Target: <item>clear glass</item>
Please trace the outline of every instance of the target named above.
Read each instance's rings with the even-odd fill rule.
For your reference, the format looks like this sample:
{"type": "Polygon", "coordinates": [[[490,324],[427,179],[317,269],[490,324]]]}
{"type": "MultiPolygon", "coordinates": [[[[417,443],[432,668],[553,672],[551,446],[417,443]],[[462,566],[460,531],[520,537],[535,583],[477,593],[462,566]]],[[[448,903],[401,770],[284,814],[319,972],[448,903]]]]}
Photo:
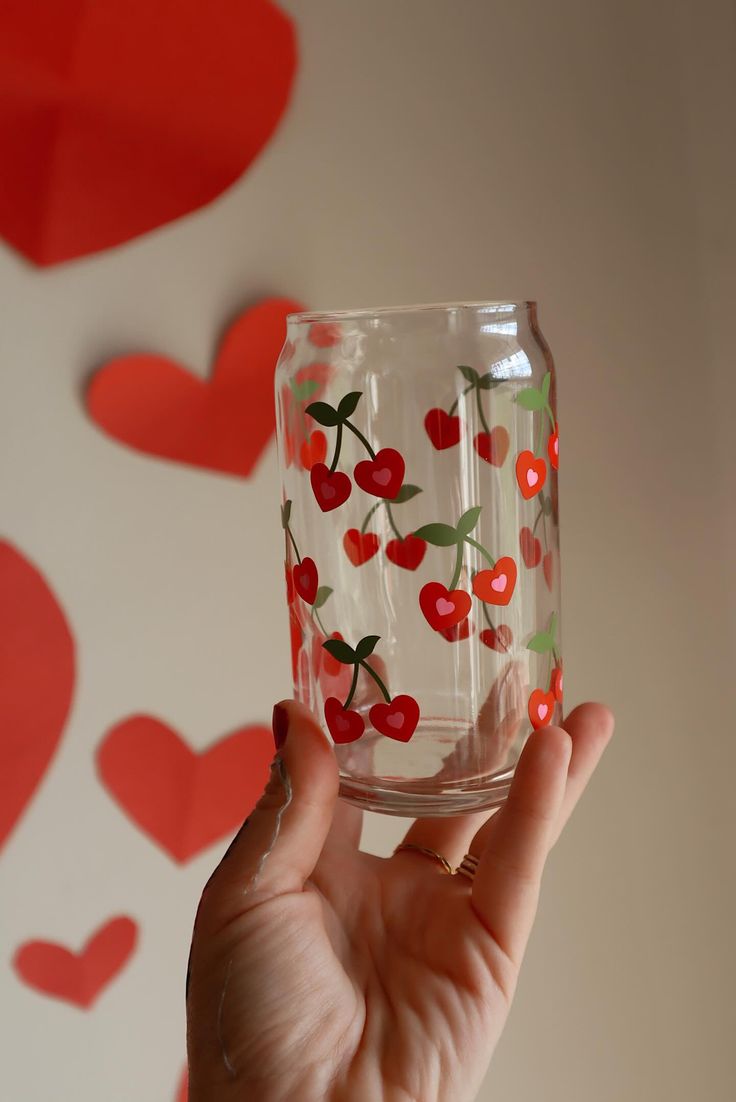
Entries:
{"type": "Polygon", "coordinates": [[[533,728],[560,721],[562,698],[556,375],[550,351],[539,329],[533,301],[453,304],[291,315],[276,373],[278,444],[283,487],[282,508],[295,697],[318,713],[338,755],[341,797],[370,810],[409,816],[436,816],[493,807],[504,801],[522,745],[533,728]]]}

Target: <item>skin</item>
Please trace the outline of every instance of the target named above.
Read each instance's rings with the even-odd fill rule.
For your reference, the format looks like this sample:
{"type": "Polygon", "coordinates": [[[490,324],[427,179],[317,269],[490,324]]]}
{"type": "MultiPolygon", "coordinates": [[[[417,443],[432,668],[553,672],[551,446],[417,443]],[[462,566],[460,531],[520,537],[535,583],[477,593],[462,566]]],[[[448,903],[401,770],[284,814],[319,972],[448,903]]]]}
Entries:
{"type": "Polygon", "coordinates": [[[455,868],[467,851],[481,858],[474,881],[447,873],[437,861],[411,850],[384,859],[359,850],[363,812],[337,799],[338,769],[335,755],[312,714],[292,701],[282,703],[288,714],[288,735],[260,800],[205,887],[195,922],[187,996],[190,1102],[326,1102],[470,1102],[475,1098],[507,1018],[534,918],[545,860],[585,788],[613,731],[613,717],[605,705],[581,704],[558,726],[538,730],[527,739],[508,799],[499,812],[414,821],[404,839],[440,851],[455,868]]]}

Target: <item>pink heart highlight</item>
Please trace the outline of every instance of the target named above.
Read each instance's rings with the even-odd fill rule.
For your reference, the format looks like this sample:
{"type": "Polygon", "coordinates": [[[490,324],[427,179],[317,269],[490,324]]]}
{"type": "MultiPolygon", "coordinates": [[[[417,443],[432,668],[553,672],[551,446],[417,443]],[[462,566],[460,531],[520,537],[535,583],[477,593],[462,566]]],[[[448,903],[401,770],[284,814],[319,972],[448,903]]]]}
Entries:
{"type": "Polygon", "coordinates": [[[376,483],[382,486],[387,486],[392,476],[392,471],[388,468],[383,468],[375,473],[374,471],[373,479],[376,483]]]}
{"type": "Polygon", "coordinates": [[[503,592],[507,586],[507,574],[502,574],[491,581],[491,588],[497,592],[503,592]]]}
{"type": "Polygon", "coordinates": [[[334,486],[325,483],[322,487],[321,491],[323,498],[327,500],[331,500],[336,494],[336,490],[334,486]]]}
{"type": "Polygon", "coordinates": [[[538,715],[540,719],[544,719],[548,712],[548,705],[544,704],[538,706],[538,715]]]}
{"type": "Polygon", "coordinates": [[[403,727],[405,718],[403,714],[394,714],[387,717],[386,721],[388,725],[397,730],[403,727]]]}
{"type": "Polygon", "coordinates": [[[443,597],[437,598],[436,605],[435,605],[437,613],[441,616],[446,616],[455,612],[455,607],[452,602],[443,597]]]}
{"type": "Polygon", "coordinates": [[[535,486],[539,479],[539,474],[535,471],[531,469],[527,471],[527,482],[529,486],[535,486]]]}

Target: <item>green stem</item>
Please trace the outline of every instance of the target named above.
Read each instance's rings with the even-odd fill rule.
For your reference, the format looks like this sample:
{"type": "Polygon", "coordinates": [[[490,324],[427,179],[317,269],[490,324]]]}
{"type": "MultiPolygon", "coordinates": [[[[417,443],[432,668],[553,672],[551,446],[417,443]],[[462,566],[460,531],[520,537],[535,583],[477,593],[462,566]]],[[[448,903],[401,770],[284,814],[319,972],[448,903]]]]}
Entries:
{"type": "Polygon", "coordinates": [[[365,518],[360,530],[360,534],[365,534],[368,524],[371,518],[374,514],[384,503],[383,501],[379,501],[371,508],[365,518]]]}
{"type": "Polygon", "coordinates": [[[482,610],[486,621],[491,630],[495,631],[495,627],[490,617],[488,610],[487,604],[483,601],[481,601],[482,610]]]}
{"type": "Polygon", "coordinates": [[[559,666],[561,661],[558,653],[554,647],[553,646],[552,653],[554,657],[555,665],[559,666]]]}
{"type": "Polygon", "coordinates": [[[328,472],[332,475],[336,469],[339,457],[342,441],[343,425],[341,422],[338,426],[333,459],[328,472]]]}
{"type": "Polygon", "coordinates": [[[450,591],[454,590],[458,583],[462,567],[463,547],[463,543],[461,539],[457,545],[457,549],[455,567],[453,575],[448,587],[450,591]]]}
{"type": "Polygon", "coordinates": [[[391,704],[391,698],[383,681],[376,672],[365,660],[361,660],[359,665],[362,665],[374,680],[378,686],[387,703],[391,704]]]}
{"type": "Polygon", "coordinates": [[[486,560],[494,569],[496,564],[495,561],[488,552],[480,543],[468,536],[464,536],[464,540],[479,551],[486,560]]]}
{"type": "Polygon", "coordinates": [[[540,418],[540,426],[539,435],[534,455],[542,455],[541,451],[544,428],[544,422],[543,418],[540,418]]]}
{"type": "Polygon", "coordinates": [[[542,505],[537,516],[532,530],[532,534],[534,535],[540,519],[544,516],[544,509],[542,505]]]}
{"type": "Polygon", "coordinates": [[[485,416],[482,405],[480,387],[476,387],[476,402],[480,420],[486,433],[490,436],[491,435],[491,431],[485,416]]]}
{"type": "Polygon", "coordinates": [[[352,701],[356,690],[359,673],[359,664],[355,663],[354,666],[354,671],[347,699],[343,705],[344,710],[348,708],[352,701]]]}
{"type": "Polygon", "coordinates": [[[395,523],[392,512],[390,502],[386,499],[384,503],[386,507],[387,514],[390,526],[397,538],[402,541],[404,537],[402,536],[395,523]]]}
{"type": "Polygon", "coordinates": [[[317,622],[324,635],[329,638],[330,634],[325,627],[317,610],[312,606],[310,611],[312,616],[317,622]]]}
{"type": "Polygon", "coordinates": [[[545,683],[547,687],[544,691],[549,691],[550,678],[551,674],[552,666],[552,660],[553,654],[550,650],[546,681],[545,683]]]}
{"type": "Polygon", "coordinates": [[[294,550],[298,564],[301,564],[301,559],[295,540],[291,531],[290,527],[287,525],[285,530],[294,550]]]}
{"type": "Polygon", "coordinates": [[[556,426],[553,412],[549,404],[550,403],[545,403],[545,409],[549,417],[553,433],[554,433],[556,426]]]}
{"type": "MultiPolygon", "coordinates": [[[[368,441],[365,437],[349,420],[345,420],[344,425],[358,437],[370,455],[371,459],[375,459],[376,454],[368,441]]],[[[340,424],[340,429],[343,427],[340,424]]]]}
{"type": "Polygon", "coordinates": [[[470,383],[461,393],[455,400],[450,407],[448,412],[448,416],[452,416],[457,408],[460,398],[465,395],[471,390],[475,387],[475,383],[470,383]]]}

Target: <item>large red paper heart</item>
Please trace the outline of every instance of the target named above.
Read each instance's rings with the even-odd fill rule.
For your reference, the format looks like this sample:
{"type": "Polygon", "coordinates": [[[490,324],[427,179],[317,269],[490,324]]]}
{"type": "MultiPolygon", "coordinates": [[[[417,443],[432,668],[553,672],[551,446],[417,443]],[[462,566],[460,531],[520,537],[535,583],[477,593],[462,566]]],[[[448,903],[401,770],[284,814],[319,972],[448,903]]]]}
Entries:
{"type": "Polygon", "coordinates": [[[94,375],[87,390],[87,406],[92,419],[108,434],[138,451],[170,460],[247,478],[273,435],[275,420],[273,385],[273,370],[284,338],[286,313],[301,309],[299,303],[284,299],[269,299],[246,311],[228,330],[218,352],[211,380],[200,379],[172,360],[151,354],[125,356],[109,362],[94,375]]]}
{"type": "Polygon", "coordinates": [[[0,848],[16,824],[42,778],[60,739],[71,701],[74,682],[74,643],[63,613],[48,585],[36,568],[8,543],[0,541],[0,848]]]}
{"type": "Polygon", "coordinates": [[[265,786],[274,751],[273,736],[268,728],[259,726],[245,727],[222,739],[201,753],[191,750],[174,730],[152,716],[138,715],[122,721],[107,733],[97,751],[97,769],[103,784],[133,822],[150,837],[177,862],[183,863],[218,840],[233,833],[256,803],[265,786]]]}
{"type": "Polygon", "coordinates": [[[102,992],[124,967],[134,950],[138,933],[136,924],[129,917],[121,916],[109,920],[92,935],[78,953],[58,944],[41,941],[26,942],[16,952],[12,961],[17,974],[29,986],[40,992],[73,1004],[83,1009],[89,1009],[102,992]]]}
{"type": "Polygon", "coordinates": [[[13,2],[0,5],[0,158],[3,167],[0,194],[0,233],[11,245],[42,266],[105,249],[182,216],[211,201],[242,174],[270,138],[286,108],[296,68],[295,34],[291,19],[269,0],[140,0],[96,0],[91,4],[74,0],[13,2]]]}

